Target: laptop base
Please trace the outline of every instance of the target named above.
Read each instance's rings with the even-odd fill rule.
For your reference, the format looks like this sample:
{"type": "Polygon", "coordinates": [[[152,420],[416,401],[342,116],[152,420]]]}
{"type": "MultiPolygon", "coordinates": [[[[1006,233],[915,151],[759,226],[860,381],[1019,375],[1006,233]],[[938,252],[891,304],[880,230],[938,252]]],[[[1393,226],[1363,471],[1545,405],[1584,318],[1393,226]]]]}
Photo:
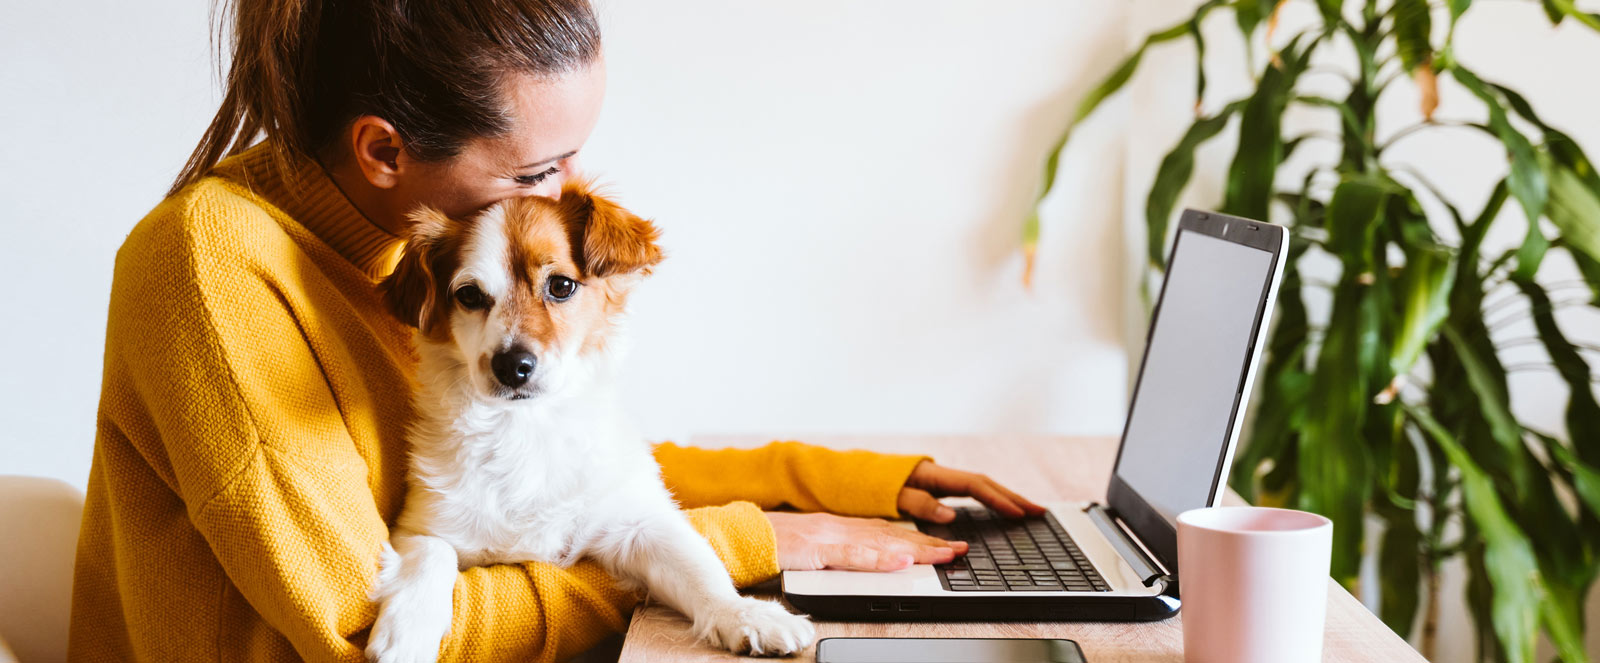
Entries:
{"type": "Polygon", "coordinates": [[[980,597],[946,596],[909,596],[899,597],[835,595],[825,596],[792,594],[785,592],[784,599],[795,608],[820,620],[841,621],[970,621],[1055,622],[1090,621],[1113,622],[1155,621],[1168,618],[1178,613],[1180,604],[1176,597],[1165,594],[1142,597],[1114,597],[1102,595],[1066,596],[1029,596],[1022,594],[980,597]]]}

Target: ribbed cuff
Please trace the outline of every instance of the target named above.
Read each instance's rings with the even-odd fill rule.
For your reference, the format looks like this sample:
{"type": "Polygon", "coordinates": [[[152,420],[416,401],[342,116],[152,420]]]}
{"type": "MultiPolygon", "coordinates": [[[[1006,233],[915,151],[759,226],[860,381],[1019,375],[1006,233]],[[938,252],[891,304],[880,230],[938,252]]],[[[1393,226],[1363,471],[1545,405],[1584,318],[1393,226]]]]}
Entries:
{"type": "Polygon", "coordinates": [[[869,517],[900,518],[898,503],[899,496],[915,467],[925,460],[932,461],[930,456],[881,454],[864,454],[859,463],[851,467],[852,476],[861,481],[861,489],[853,494],[863,500],[858,504],[847,504],[839,513],[869,517]]]}
{"type": "Polygon", "coordinates": [[[736,587],[746,587],[771,579],[779,573],[776,538],[771,524],[759,507],[749,502],[740,501],[721,506],[692,509],[684,512],[692,526],[708,540],[728,571],[736,587]]]}

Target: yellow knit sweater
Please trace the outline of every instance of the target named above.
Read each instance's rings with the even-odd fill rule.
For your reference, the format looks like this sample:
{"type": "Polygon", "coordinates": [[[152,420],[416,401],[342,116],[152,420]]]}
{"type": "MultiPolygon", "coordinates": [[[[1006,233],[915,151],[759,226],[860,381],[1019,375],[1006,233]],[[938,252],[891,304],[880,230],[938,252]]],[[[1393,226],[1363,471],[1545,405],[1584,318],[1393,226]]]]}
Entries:
{"type": "MultiPolygon", "coordinates": [[[[389,317],[373,286],[392,266],[401,243],[363,217],[316,164],[305,162],[281,177],[260,145],[219,165],[211,176],[164,201],[134,228],[118,254],[111,300],[96,445],[76,566],[69,658],[74,661],[359,661],[376,609],[365,597],[375,577],[378,550],[401,506],[406,472],[404,431],[415,355],[410,330],[389,317]]],[[[703,450],[663,444],[655,449],[668,485],[741,587],[767,579],[778,572],[773,531],[760,510],[781,505],[858,515],[893,516],[899,490],[919,457],[833,451],[783,442],[755,450],[703,450]]],[[[460,573],[454,593],[454,623],[440,654],[444,661],[546,661],[567,658],[622,627],[638,596],[619,591],[599,567],[586,560],[566,569],[539,563],[475,568],[460,573]]]]}

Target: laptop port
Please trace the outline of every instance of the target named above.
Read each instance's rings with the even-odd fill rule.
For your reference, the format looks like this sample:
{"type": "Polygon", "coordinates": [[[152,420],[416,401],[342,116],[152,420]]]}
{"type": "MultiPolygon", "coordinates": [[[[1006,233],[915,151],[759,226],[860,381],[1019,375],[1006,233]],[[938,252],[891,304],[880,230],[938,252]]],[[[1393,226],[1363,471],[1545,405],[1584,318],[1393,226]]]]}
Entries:
{"type": "Polygon", "coordinates": [[[901,602],[898,606],[899,611],[904,612],[916,612],[920,611],[920,603],[916,602],[901,602]]]}
{"type": "Polygon", "coordinates": [[[886,612],[891,610],[891,603],[887,601],[880,601],[878,602],[873,602],[870,606],[870,610],[874,612],[886,612]]]}

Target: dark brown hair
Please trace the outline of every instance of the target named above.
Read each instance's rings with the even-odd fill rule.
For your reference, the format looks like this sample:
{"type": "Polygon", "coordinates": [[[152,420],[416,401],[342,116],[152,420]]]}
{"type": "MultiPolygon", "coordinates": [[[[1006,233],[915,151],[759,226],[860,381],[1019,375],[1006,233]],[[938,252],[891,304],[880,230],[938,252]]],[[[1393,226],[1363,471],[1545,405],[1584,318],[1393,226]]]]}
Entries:
{"type": "Polygon", "coordinates": [[[168,195],[203,177],[221,158],[244,150],[265,134],[281,167],[295,157],[321,156],[353,119],[367,114],[383,118],[397,129],[409,154],[421,160],[440,160],[457,154],[467,139],[498,135],[511,128],[500,83],[510,74],[557,75],[592,63],[600,51],[600,29],[587,0],[220,0],[224,24],[231,13],[233,52],[222,105],[168,195]]]}

